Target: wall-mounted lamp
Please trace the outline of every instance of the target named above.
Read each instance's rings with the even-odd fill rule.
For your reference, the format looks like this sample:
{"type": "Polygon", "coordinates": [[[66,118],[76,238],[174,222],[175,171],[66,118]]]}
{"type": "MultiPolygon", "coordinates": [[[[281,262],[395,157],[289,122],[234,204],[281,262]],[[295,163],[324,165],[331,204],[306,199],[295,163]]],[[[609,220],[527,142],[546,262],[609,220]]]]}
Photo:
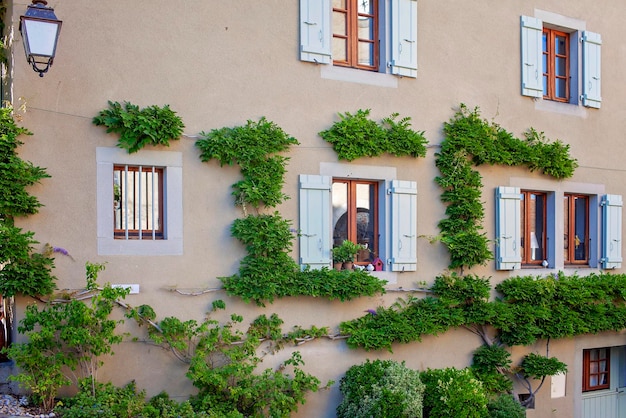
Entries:
{"type": "Polygon", "coordinates": [[[47,7],[47,1],[43,0],[32,0],[32,5],[28,6],[26,14],[20,17],[20,24],[19,29],[21,33],[24,45],[27,61],[42,78],[54,61],[58,39],[62,23],[54,14],[54,9],[47,7]]]}

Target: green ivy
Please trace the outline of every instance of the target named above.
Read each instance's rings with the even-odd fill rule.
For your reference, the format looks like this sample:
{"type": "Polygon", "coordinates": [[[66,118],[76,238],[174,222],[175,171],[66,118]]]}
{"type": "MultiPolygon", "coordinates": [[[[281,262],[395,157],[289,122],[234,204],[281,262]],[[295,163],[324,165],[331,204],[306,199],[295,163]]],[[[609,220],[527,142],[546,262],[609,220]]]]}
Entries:
{"type": "Polygon", "coordinates": [[[297,140],[286,133],[276,124],[263,117],[257,122],[248,120],[245,126],[227,127],[200,133],[200,138],[195,144],[200,150],[200,160],[205,162],[215,159],[219,162],[221,166],[238,164],[241,168],[244,179],[235,184],[233,193],[236,203],[241,206],[250,205],[256,208],[262,205],[269,207],[275,207],[289,197],[281,191],[284,184],[285,165],[289,158],[273,155],[288,150],[290,145],[298,144],[297,140]]]}
{"type": "Polygon", "coordinates": [[[49,177],[45,170],[19,158],[17,148],[23,143],[17,138],[21,135],[31,135],[26,129],[17,126],[13,120],[11,108],[0,108],[0,294],[10,297],[19,294],[34,296],[50,294],[56,287],[55,278],[51,273],[55,261],[49,255],[35,252],[34,245],[39,243],[34,239],[34,232],[25,231],[15,226],[14,218],[37,213],[41,205],[37,198],[28,193],[27,187],[38,183],[41,179],[49,177]]]}
{"type": "Polygon", "coordinates": [[[126,102],[122,103],[109,101],[109,109],[102,110],[92,121],[95,125],[107,127],[107,133],[116,133],[120,135],[117,146],[131,153],[138,151],[147,145],[162,145],[169,146],[169,141],[178,139],[183,133],[184,125],[180,117],[166,105],[162,107],[154,105],[141,109],[136,105],[126,102]]]}
{"type": "Polygon", "coordinates": [[[348,112],[338,114],[340,119],[329,129],[318,133],[324,140],[330,143],[340,159],[351,161],[363,157],[376,157],[386,153],[396,156],[424,157],[426,153],[426,147],[427,141],[422,132],[411,130],[410,117],[405,117],[396,122],[399,113],[394,113],[390,117],[384,118],[380,124],[368,118],[370,113],[370,109],[365,110],[358,110],[354,115],[348,112]]]}
{"type": "Polygon", "coordinates": [[[472,167],[484,164],[512,166],[526,166],[532,171],[538,171],[558,179],[570,178],[577,166],[577,161],[569,156],[569,146],[558,140],[551,142],[546,139],[544,134],[531,128],[526,132],[524,139],[518,139],[498,125],[481,118],[478,108],[471,110],[462,103],[459,109],[451,120],[444,124],[444,138],[440,152],[435,154],[437,166],[441,173],[435,180],[443,190],[441,199],[446,205],[446,218],[439,223],[441,241],[447,248],[450,254],[450,270],[485,264],[494,257],[489,247],[490,241],[482,230],[484,211],[481,200],[482,179],[479,173],[472,167]]]}
{"type": "Polygon", "coordinates": [[[245,217],[235,220],[230,233],[246,247],[247,254],[240,263],[238,274],[219,278],[229,295],[237,296],[248,302],[253,301],[260,305],[287,296],[310,296],[344,300],[366,295],[370,296],[384,291],[384,282],[362,271],[353,271],[338,272],[327,269],[302,271],[290,254],[295,236],[290,220],[283,219],[278,211],[271,214],[247,214],[246,207],[250,205],[258,210],[261,206],[275,207],[288,197],[282,191],[288,158],[275,154],[288,150],[289,146],[298,143],[296,139],[288,135],[276,124],[262,118],[257,122],[248,120],[246,125],[229,128],[214,129],[208,133],[201,133],[196,145],[201,151],[200,158],[204,162],[216,159],[221,166],[239,164],[244,178],[233,185],[235,202],[244,209],[245,217]]]}

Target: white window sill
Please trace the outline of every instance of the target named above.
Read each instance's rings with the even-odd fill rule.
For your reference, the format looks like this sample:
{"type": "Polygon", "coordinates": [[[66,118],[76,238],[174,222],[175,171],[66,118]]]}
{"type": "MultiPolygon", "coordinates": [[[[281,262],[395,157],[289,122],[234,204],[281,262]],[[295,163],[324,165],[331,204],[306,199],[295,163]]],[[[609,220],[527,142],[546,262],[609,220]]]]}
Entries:
{"type": "Polygon", "coordinates": [[[398,77],[393,75],[369,71],[357,69],[335,66],[330,64],[328,65],[320,65],[321,78],[325,79],[371,85],[381,87],[394,88],[398,88],[398,77]]]}

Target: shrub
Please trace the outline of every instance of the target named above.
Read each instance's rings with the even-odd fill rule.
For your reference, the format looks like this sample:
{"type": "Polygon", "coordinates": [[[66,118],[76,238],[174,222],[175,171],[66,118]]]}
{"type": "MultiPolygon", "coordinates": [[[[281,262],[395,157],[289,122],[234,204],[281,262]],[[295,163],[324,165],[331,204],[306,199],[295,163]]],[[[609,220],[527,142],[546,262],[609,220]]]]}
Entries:
{"type": "Polygon", "coordinates": [[[61,413],[64,418],[91,418],[95,416],[105,418],[129,418],[141,415],[145,402],[145,391],[137,392],[135,383],[134,381],[121,388],[119,388],[110,383],[95,383],[94,387],[91,378],[79,380],[79,392],[73,397],[68,399],[62,404],[56,408],[57,412],[61,413]]]}
{"type": "Polygon", "coordinates": [[[421,377],[426,387],[424,395],[424,417],[432,417],[478,418],[488,416],[488,399],[480,381],[474,377],[470,369],[445,368],[447,369],[430,369],[422,373],[421,377]]]}
{"type": "Polygon", "coordinates": [[[490,418],[526,418],[526,410],[521,404],[514,399],[512,395],[504,394],[494,399],[490,400],[487,406],[490,418]]]}
{"type": "Polygon", "coordinates": [[[376,360],[371,363],[368,359],[364,364],[352,366],[341,380],[340,389],[345,398],[336,410],[338,418],[381,417],[387,418],[400,417],[422,417],[422,399],[424,386],[421,382],[418,372],[405,367],[404,363],[400,363],[390,360],[376,360]]]}

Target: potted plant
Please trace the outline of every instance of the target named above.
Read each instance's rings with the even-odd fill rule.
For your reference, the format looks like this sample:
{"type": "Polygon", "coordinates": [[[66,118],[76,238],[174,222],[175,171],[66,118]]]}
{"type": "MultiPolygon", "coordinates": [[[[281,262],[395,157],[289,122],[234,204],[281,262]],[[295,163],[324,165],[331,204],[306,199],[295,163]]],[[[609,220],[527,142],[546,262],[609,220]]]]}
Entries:
{"type": "Polygon", "coordinates": [[[359,250],[363,248],[362,246],[349,240],[344,240],[342,244],[338,246],[333,248],[332,252],[333,256],[333,261],[335,264],[336,269],[338,263],[342,263],[344,269],[352,269],[354,260],[359,250]]]}

